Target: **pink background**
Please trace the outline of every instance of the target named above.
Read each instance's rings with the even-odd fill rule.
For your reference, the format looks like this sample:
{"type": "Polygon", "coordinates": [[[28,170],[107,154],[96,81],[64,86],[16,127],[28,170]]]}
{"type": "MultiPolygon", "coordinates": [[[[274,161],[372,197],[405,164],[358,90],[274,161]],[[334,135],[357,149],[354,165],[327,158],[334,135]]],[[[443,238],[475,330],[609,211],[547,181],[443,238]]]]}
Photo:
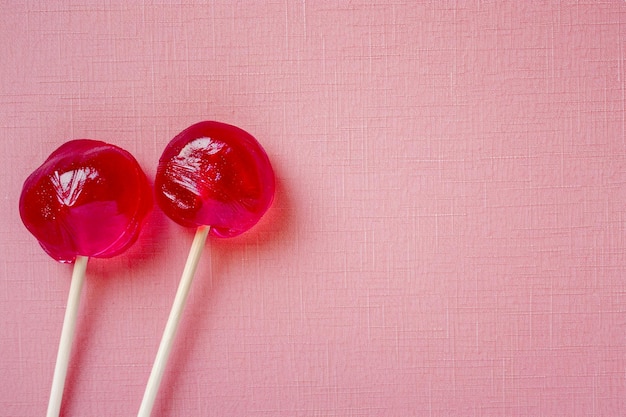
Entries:
{"type": "MultiPolygon", "coordinates": [[[[23,180],[59,145],[70,138],[91,137],[131,150],[151,177],[163,147],[175,134],[196,121],[211,119],[238,125],[258,137],[272,159],[280,183],[276,201],[261,223],[240,239],[210,241],[203,255],[154,416],[626,416],[626,1],[404,1],[375,5],[367,1],[177,2],[76,1],[46,2],[0,0],[0,217],[0,416],[38,416],[45,412],[72,268],[50,260],[19,221],[17,204],[23,180]]],[[[137,245],[117,259],[90,261],[62,414],[66,416],[130,416],[136,414],[193,233],[174,224],[154,209],[137,245]]]]}

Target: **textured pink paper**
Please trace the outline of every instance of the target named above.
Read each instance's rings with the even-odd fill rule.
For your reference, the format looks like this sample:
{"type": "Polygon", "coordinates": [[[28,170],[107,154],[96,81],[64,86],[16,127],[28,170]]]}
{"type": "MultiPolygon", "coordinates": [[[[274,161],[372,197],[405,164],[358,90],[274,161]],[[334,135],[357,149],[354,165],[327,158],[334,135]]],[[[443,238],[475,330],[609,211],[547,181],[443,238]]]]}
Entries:
{"type": "MultiPolygon", "coordinates": [[[[163,148],[177,132],[200,120],[213,119],[240,126],[258,138],[272,159],[278,182],[277,199],[265,218],[246,235],[230,241],[211,240],[202,258],[154,416],[626,416],[626,3],[622,1],[398,1],[372,6],[369,1],[194,2],[3,2],[0,29],[0,219],[0,416],[37,416],[45,413],[71,270],[47,257],[19,221],[17,203],[22,181],[53,149],[69,138],[91,137],[121,146],[132,152],[152,177],[163,148]]],[[[121,257],[90,262],[62,412],[63,416],[130,416],[136,414],[192,236],[155,210],[137,245],[121,257]]]]}

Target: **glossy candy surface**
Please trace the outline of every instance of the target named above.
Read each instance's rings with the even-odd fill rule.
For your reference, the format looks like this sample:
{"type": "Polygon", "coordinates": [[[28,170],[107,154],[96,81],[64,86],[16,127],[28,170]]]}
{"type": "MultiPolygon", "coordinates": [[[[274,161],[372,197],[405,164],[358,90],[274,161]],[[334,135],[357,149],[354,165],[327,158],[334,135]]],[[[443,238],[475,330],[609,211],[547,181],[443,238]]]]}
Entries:
{"type": "Polygon", "coordinates": [[[256,224],[269,207],[273,199],[275,188],[275,178],[270,162],[264,150],[254,137],[237,127],[218,122],[206,121],[191,126],[175,137],[167,146],[160,160],[155,181],[156,200],[165,213],[176,222],[186,227],[211,226],[211,234],[220,237],[232,237],[241,234],[256,224]]]}
{"type": "Polygon", "coordinates": [[[27,178],[24,184],[19,204],[21,218],[27,228],[38,240],[43,249],[53,258],[62,262],[73,262],[77,255],[106,258],[114,256],[124,251],[136,241],[143,221],[152,206],[151,190],[147,178],[132,155],[119,147],[90,139],[80,139],[67,142],[51,154],[48,159],[27,178]]]}

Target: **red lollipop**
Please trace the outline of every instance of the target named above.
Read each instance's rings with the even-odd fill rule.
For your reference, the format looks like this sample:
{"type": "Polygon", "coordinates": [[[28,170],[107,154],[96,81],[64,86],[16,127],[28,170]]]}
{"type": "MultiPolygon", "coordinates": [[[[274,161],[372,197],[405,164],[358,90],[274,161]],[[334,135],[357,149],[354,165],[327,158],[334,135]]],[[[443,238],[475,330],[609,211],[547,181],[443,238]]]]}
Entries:
{"type": "Polygon", "coordinates": [[[269,160],[264,150],[254,137],[240,128],[222,123],[206,121],[198,123],[186,129],[178,135],[168,144],[161,157],[156,175],[155,186],[157,203],[170,218],[183,226],[196,227],[207,225],[211,227],[211,234],[218,237],[232,237],[241,234],[256,224],[269,207],[273,199],[275,185],[274,174],[269,160]]]}
{"type": "Polygon", "coordinates": [[[150,186],[145,175],[132,155],[119,147],[93,140],[82,139],[67,142],[51,154],[48,159],[27,178],[24,184],[19,204],[21,218],[27,228],[37,239],[45,251],[57,261],[74,264],[72,279],[53,379],[50,400],[47,413],[48,417],[58,416],[60,409],[79,303],[88,257],[108,258],[123,252],[136,241],[143,221],[152,206],[150,186]]]}
{"type": "Polygon", "coordinates": [[[272,203],[275,189],[274,173],[266,153],[253,136],[239,128],[219,122],[205,121],[191,126],[179,134],[167,145],[160,159],[155,182],[156,201],[165,213],[176,222],[186,227],[197,227],[197,231],[186,263],[170,315],[162,338],[139,412],[138,417],[149,417],[152,409],[196,268],[208,234],[223,238],[236,236],[248,230],[257,223],[272,203]]]}

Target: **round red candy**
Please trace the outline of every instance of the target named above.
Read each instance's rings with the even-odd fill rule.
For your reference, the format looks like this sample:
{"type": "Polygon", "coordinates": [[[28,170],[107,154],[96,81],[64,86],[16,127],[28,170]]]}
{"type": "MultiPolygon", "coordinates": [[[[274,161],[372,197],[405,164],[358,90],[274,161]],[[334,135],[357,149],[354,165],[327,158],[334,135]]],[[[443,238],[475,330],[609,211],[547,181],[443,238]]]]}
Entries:
{"type": "Polygon", "coordinates": [[[254,137],[240,128],[219,122],[205,121],[191,126],[179,134],[167,145],[160,159],[155,182],[156,199],[158,204],[167,215],[176,222],[186,227],[210,226],[212,235],[219,237],[232,237],[241,234],[257,223],[270,206],[273,199],[275,188],[275,178],[270,162],[264,150],[254,137]]]}
{"type": "Polygon", "coordinates": [[[116,146],[89,139],[81,139],[67,142],[50,155],[48,159],[27,178],[24,184],[19,204],[21,218],[28,230],[36,237],[43,248],[51,257],[62,262],[73,262],[77,255],[104,258],[111,257],[124,251],[136,241],[143,221],[152,206],[152,199],[150,185],[143,171],[130,153],[116,146]]]}

